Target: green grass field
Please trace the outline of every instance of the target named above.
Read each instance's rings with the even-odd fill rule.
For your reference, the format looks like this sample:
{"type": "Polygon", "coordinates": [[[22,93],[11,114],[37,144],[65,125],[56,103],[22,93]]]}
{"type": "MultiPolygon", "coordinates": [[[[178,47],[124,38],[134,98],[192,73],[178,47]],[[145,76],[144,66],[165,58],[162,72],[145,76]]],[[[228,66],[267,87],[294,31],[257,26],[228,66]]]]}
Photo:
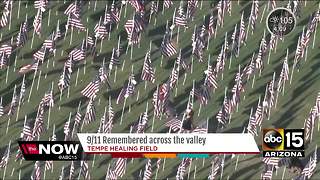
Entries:
{"type": "MultiPolygon", "coordinates": [[[[120,34],[122,46],[127,44],[126,33],[123,27],[126,20],[132,18],[133,8],[128,4],[126,18],[122,16],[119,28],[112,31],[110,40],[105,39],[101,47],[99,42],[97,46],[98,56],[93,59],[91,56],[85,59],[86,63],[76,64],[71,79],[70,97],[67,97],[67,91],[64,91],[60,102],[57,83],[69,51],[72,47],[79,46],[87,33],[74,31],[71,45],[69,47],[70,35],[70,29],[65,39],[58,40],[57,47],[57,52],[55,57],[50,56],[41,67],[41,78],[38,90],[37,85],[40,76],[36,76],[30,100],[25,102],[21,107],[17,119],[17,112],[11,117],[6,116],[0,117],[0,147],[1,157],[10,140],[12,141],[11,156],[7,167],[5,179],[18,179],[19,169],[23,179],[29,179],[35,163],[30,161],[15,162],[15,156],[17,149],[16,141],[19,137],[22,129],[25,114],[32,122],[35,118],[38,105],[42,97],[54,81],[55,106],[51,110],[50,124],[47,124],[48,113],[45,117],[45,127],[50,126],[41,136],[40,140],[47,140],[52,134],[52,128],[55,123],[57,140],[64,140],[63,125],[67,120],[70,112],[75,115],[79,101],[82,101],[82,114],[86,106],[86,98],[79,93],[92,79],[105,58],[107,63],[110,59],[112,48],[117,46],[118,37],[120,34]],[[78,69],[79,73],[78,85],[74,86],[78,69]],[[6,128],[10,117],[9,131],[6,135],[6,128]]],[[[121,64],[118,68],[116,81],[114,83],[114,70],[111,74],[112,89],[102,88],[98,94],[96,103],[97,117],[96,121],[84,127],[83,132],[97,132],[101,117],[110,95],[116,115],[113,132],[129,132],[130,125],[137,120],[139,116],[145,109],[147,101],[149,105],[149,126],[146,132],[151,132],[153,109],[151,105],[152,95],[158,84],[162,83],[169,77],[176,56],[169,59],[165,57],[161,68],[161,53],[159,49],[165,29],[166,21],[172,19],[174,8],[165,9],[164,14],[159,12],[154,26],[154,17],[142,35],[140,47],[135,46],[133,50],[133,56],[130,60],[130,51],[120,56],[121,64]],[[122,106],[115,103],[118,94],[131,71],[131,65],[134,65],[134,72],[139,83],[136,89],[139,94],[139,100],[135,96],[127,101],[122,125],[119,124],[122,106]],[[156,70],[156,80],[154,84],[148,83],[145,90],[145,83],[140,80],[140,76],[145,54],[149,48],[149,41],[153,41],[151,56],[153,66],[156,70]],[[125,62],[123,71],[120,69],[125,62]]],[[[307,59],[302,61],[300,71],[295,71],[292,84],[286,83],[285,94],[279,96],[277,107],[272,110],[270,120],[264,119],[262,127],[297,128],[302,128],[310,110],[315,103],[316,96],[320,88],[320,50],[320,37],[319,32],[316,36],[314,49],[309,45],[307,59]]],[[[267,64],[267,56],[264,60],[264,68],[260,77],[258,72],[252,89],[252,78],[246,85],[246,90],[241,96],[241,100],[238,111],[232,114],[232,118],[224,132],[241,132],[248,122],[251,107],[256,108],[259,96],[263,98],[266,85],[271,79],[274,71],[279,76],[287,48],[289,48],[289,67],[291,71],[297,40],[302,31],[303,27],[307,25],[310,16],[318,7],[319,1],[307,1],[306,6],[302,3],[301,15],[293,32],[286,36],[283,41],[279,41],[276,52],[271,53],[270,64],[267,64]]],[[[70,3],[54,1],[48,6],[51,10],[50,23],[48,27],[48,8],[43,17],[41,37],[35,36],[33,47],[31,48],[32,29],[28,34],[28,43],[22,48],[18,48],[11,56],[9,70],[5,69],[0,70],[0,95],[3,99],[3,104],[8,105],[11,100],[14,86],[20,87],[23,77],[17,73],[19,67],[32,62],[32,55],[41,45],[45,39],[56,27],[58,20],[64,25],[68,17],[62,13],[70,3]],[[16,57],[16,67],[14,62],[16,57]]],[[[252,54],[257,52],[264,30],[268,33],[265,24],[265,19],[269,11],[267,9],[261,22],[263,8],[267,6],[267,1],[261,1],[260,5],[258,21],[254,34],[249,34],[246,46],[241,47],[239,58],[233,58],[231,68],[228,70],[229,62],[227,60],[223,79],[219,78],[217,90],[212,95],[208,105],[201,108],[201,112],[195,119],[196,124],[202,122],[209,118],[209,131],[214,132],[217,125],[216,115],[222,104],[225,87],[230,93],[234,82],[234,78],[240,63],[242,68],[249,63],[252,54]]],[[[205,51],[203,63],[199,63],[195,57],[192,75],[188,71],[186,83],[182,84],[184,75],[180,75],[177,92],[171,93],[171,98],[178,113],[182,113],[186,107],[193,80],[197,82],[203,79],[203,72],[207,67],[207,56],[211,54],[211,62],[215,64],[226,31],[230,38],[235,24],[239,23],[242,11],[250,15],[251,2],[242,2],[232,1],[232,15],[225,15],[223,28],[218,28],[217,38],[211,40],[209,48],[205,51]]],[[[259,179],[263,168],[261,155],[240,155],[238,167],[235,171],[235,159],[226,161],[223,173],[223,179],[259,179]]],[[[0,29],[2,39],[1,44],[10,40],[13,35],[15,39],[21,25],[27,14],[30,27],[36,12],[31,2],[22,0],[18,17],[18,2],[13,3],[11,29],[7,27],[0,29]]],[[[211,2],[203,0],[202,9],[198,8],[193,22],[189,23],[189,29],[180,28],[179,41],[178,45],[188,62],[191,62],[191,38],[194,26],[202,25],[204,15],[209,15],[211,2]]],[[[94,1],[88,9],[88,3],[82,8],[81,19],[85,26],[92,32],[95,25],[104,14],[104,9],[107,1],[98,1],[94,12],[94,1]]],[[[108,165],[112,160],[106,155],[97,155],[94,166],[89,162],[91,179],[104,179],[108,165]]],[[[198,159],[192,161],[190,179],[207,179],[211,164],[211,159],[198,159]],[[196,165],[196,176],[194,176],[196,165]]],[[[144,170],[146,159],[129,160],[125,175],[120,179],[138,179],[139,172],[144,170]]],[[[158,179],[174,179],[180,160],[167,158],[164,170],[159,170],[158,179]]],[[[46,179],[57,179],[63,165],[68,175],[70,162],[54,162],[54,172],[46,172],[46,179]]],[[[315,145],[320,143],[319,121],[316,121],[312,142],[306,150],[306,158],[315,150],[315,145]]],[[[154,132],[165,131],[164,120],[155,119],[154,132]]],[[[26,98],[28,98],[34,73],[28,73],[26,77],[27,93],[26,98]]],[[[278,172],[273,174],[273,179],[282,179],[283,166],[278,172]]],[[[319,167],[311,179],[320,179],[320,171],[319,167]]],[[[285,179],[291,179],[293,175],[286,170],[284,175],[285,179]]],[[[260,149],[261,141],[261,132],[256,139],[260,149]]],[[[199,101],[195,105],[195,111],[197,116],[199,111],[199,101]]],[[[277,6],[285,6],[286,2],[277,2],[277,6]]],[[[3,177],[4,170],[0,168],[0,177],[3,177]]],[[[174,2],[174,6],[178,8],[179,2],[174,2]]],[[[76,174],[80,171],[77,167],[76,174]]]]}

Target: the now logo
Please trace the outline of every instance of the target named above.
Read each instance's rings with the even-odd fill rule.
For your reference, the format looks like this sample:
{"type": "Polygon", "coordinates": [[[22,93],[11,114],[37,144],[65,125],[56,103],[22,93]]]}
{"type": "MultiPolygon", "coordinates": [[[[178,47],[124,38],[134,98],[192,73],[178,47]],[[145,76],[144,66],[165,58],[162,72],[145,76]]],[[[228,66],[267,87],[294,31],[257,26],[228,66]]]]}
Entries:
{"type": "Polygon", "coordinates": [[[78,150],[79,146],[79,144],[52,144],[54,145],[48,144],[39,144],[39,154],[58,154],[60,155],[64,153],[67,154],[76,154],[78,150]]]}
{"type": "Polygon", "coordinates": [[[26,161],[27,160],[42,160],[40,161],[49,160],[81,160],[83,150],[81,144],[80,146],[80,142],[70,141],[18,141],[20,149],[26,161]]]}

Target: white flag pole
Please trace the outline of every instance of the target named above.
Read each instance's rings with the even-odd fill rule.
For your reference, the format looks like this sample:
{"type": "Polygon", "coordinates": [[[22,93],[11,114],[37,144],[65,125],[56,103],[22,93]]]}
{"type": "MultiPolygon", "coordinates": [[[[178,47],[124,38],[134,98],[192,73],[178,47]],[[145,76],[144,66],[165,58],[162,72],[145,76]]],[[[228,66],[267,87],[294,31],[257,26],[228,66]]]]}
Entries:
{"type": "Polygon", "coordinates": [[[18,6],[17,19],[19,19],[20,11],[21,1],[18,1],[18,6]]]}
{"type": "Polygon", "coordinates": [[[38,91],[40,83],[41,76],[42,70],[40,70],[38,77],[37,88],[36,86],[37,91],[38,91]]]}
{"type": "Polygon", "coordinates": [[[35,70],[34,75],[31,86],[29,95],[28,100],[29,103],[30,101],[30,100],[32,92],[34,81],[36,76],[37,70],[35,70]]]}
{"type": "Polygon", "coordinates": [[[48,22],[48,24],[47,24],[49,28],[50,24],[50,19],[51,13],[51,9],[49,9],[48,22]]]}

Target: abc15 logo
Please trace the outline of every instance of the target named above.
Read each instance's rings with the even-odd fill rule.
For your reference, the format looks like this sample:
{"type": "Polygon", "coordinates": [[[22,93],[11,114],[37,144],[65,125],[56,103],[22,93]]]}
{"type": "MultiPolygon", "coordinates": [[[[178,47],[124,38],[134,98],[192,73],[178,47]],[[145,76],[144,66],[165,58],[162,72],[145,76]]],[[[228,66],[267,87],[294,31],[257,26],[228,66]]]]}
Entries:
{"type": "Polygon", "coordinates": [[[279,128],[277,129],[263,129],[263,138],[262,149],[265,151],[273,151],[292,150],[304,150],[304,130],[302,129],[287,129],[279,128]]]}

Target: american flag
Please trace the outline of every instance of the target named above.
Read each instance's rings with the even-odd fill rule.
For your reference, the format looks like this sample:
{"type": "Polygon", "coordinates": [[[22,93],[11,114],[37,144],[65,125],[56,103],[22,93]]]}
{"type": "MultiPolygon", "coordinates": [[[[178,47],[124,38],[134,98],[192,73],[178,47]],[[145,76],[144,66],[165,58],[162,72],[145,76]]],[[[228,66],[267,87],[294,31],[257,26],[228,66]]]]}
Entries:
{"type": "Polygon", "coordinates": [[[172,0],[164,0],[163,3],[164,7],[166,8],[170,8],[173,4],[172,0]]]}
{"type": "Polygon", "coordinates": [[[88,163],[85,161],[81,161],[81,174],[84,178],[85,180],[89,179],[88,180],[90,179],[89,168],[88,163]]]}
{"type": "Polygon", "coordinates": [[[144,6],[143,2],[145,1],[137,0],[128,0],[129,4],[131,4],[133,8],[134,8],[136,12],[144,11],[144,6]]]}
{"type": "Polygon", "coordinates": [[[84,124],[88,124],[96,120],[96,111],[94,103],[94,100],[91,98],[87,106],[86,111],[84,118],[84,124]]]}
{"type": "Polygon", "coordinates": [[[185,14],[184,13],[183,8],[181,3],[180,5],[177,12],[174,17],[173,20],[174,20],[174,24],[178,26],[183,26],[187,27],[187,19],[185,14]]]}
{"type": "Polygon", "coordinates": [[[16,45],[21,47],[24,46],[27,40],[27,31],[28,33],[27,21],[26,21],[21,24],[19,32],[16,41],[17,39],[16,45]]]}
{"type": "Polygon", "coordinates": [[[108,35],[108,31],[106,26],[100,23],[100,20],[95,26],[94,28],[95,38],[99,39],[103,39],[108,35]]]}
{"type": "Polygon", "coordinates": [[[34,168],[33,172],[31,176],[31,180],[40,180],[42,175],[42,173],[40,165],[40,161],[36,161],[34,165],[34,168]]]}
{"type": "Polygon", "coordinates": [[[127,85],[123,87],[118,96],[117,100],[117,104],[118,104],[124,100],[124,99],[129,97],[129,96],[134,94],[135,90],[135,87],[137,83],[134,77],[134,74],[131,74],[128,79],[128,81],[127,85]]]}
{"type": "Polygon", "coordinates": [[[63,71],[63,72],[60,76],[60,78],[58,82],[58,86],[60,91],[62,91],[70,86],[71,75],[71,71],[69,71],[69,69],[65,64],[63,71]]]}
{"type": "Polygon", "coordinates": [[[255,64],[254,55],[253,55],[250,61],[245,67],[243,70],[243,72],[246,76],[248,79],[250,75],[251,77],[251,74],[253,74],[255,70],[255,64]]]}
{"type": "Polygon", "coordinates": [[[226,53],[227,49],[226,47],[228,47],[227,41],[226,40],[224,45],[223,45],[217,58],[217,62],[215,67],[214,69],[214,73],[218,74],[221,70],[222,73],[224,70],[226,57],[226,53]]]}
{"type": "Polygon", "coordinates": [[[231,16],[232,7],[232,3],[231,0],[225,0],[224,2],[223,0],[224,6],[224,8],[229,14],[231,16]]]}
{"type": "Polygon", "coordinates": [[[0,99],[0,117],[4,115],[4,108],[2,104],[2,96],[0,99]]]}
{"type": "Polygon", "coordinates": [[[79,29],[80,31],[84,31],[85,29],[85,27],[81,21],[80,17],[75,16],[77,15],[71,14],[68,17],[67,26],[66,24],[66,28],[67,30],[70,26],[71,28],[73,27],[79,29]]]}
{"type": "Polygon", "coordinates": [[[261,160],[267,165],[270,165],[276,167],[277,169],[278,165],[280,159],[276,157],[265,157],[261,160]]]}
{"type": "Polygon", "coordinates": [[[210,173],[208,177],[209,180],[214,180],[216,176],[220,171],[222,162],[221,158],[217,157],[215,157],[211,162],[212,165],[211,166],[210,173]]]}
{"type": "Polygon", "coordinates": [[[34,32],[38,35],[40,35],[41,31],[42,17],[42,13],[39,9],[35,17],[33,22],[34,32]]]}
{"type": "Polygon", "coordinates": [[[33,139],[32,133],[32,129],[28,123],[25,123],[23,128],[22,130],[22,134],[21,132],[20,138],[22,138],[22,140],[29,141],[33,139]]]}
{"type": "Polygon", "coordinates": [[[208,103],[211,97],[210,96],[210,90],[207,86],[203,85],[199,88],[196,88],[192,91],[197,98],[200,102],[203,105],[209,104],[208,103]]]}
{"type": "Polygon", "coordinates": [[[150,51],[149,50],[145,56],[145,58],[142,71],[141,78],[142,80],[149,81],[153,83],[155,82],[155,73],[153,68],[152,67],[150,55],[150,51]]]}
{"type": "Polygon", "coordinates": [[[69,118],[69,120],[65,122],[64,126],[63,131],[65,135],[65,136],[64,140],[67,141],[69,139],[70,135],[70,124],[71,126],[70,122],[71,124],[70,120],[69,118]]]}
{"type": "Polygon", "coordinates": [[[16,111],[19,104],[19,98],[16,91],[16,87],[15,85],[14,90],[12,95],[12,99],[10,104],[10,108],[8,114],[10,116],[12,116],[16,111]]]}
{"type": "Polygon", "coordinates": [[[256,68],[258,69],[262,69],[263,67],[263,58],[265,55],[267,48],[266,42],[264,37],[263,37],[260,43],[259,50],[256,60],[256,68]]]}
{"type": "Polygon", "coordinates": [[[11,12],[12,6],[13,1],[9,0],[7,1],[5,1],[5,6],[1,17],[0,24],[1,27],[5,27],[8,23],[8,19],[11,12]]]}
{"type": "Polygon", "coordinates": [[[95,99],[97,95],[97,94],[99,91],[100,85],[100,81],[101,83],[99,76],[96,76],[81,92],[82,95],[88,98],[90,98],[95,99]]]}
{"type": "Polygon", "coordinates": [[[0,55],[0,69],[3,69],[7,67],[8,61],[7,63],[8,59],[7,57],[6,57],[4,52],[1,52],[0,55]]]}
{"type": "Polygon", "coordinates": [[[55,52],[55,43],[54,38],[55,34],[54,32],[44,41],[43,46],[44,48],[49,50],[49,52],[55,52]]]}
{"type": "Polygon", "coordinates": [[[112,54],[109,65],[109,70],[112,70],[113,65],[119,65],[120,63],[119,57],[116,51],[118,51],[114,48],[113,47],[112,54]]]}
{"type": "Polygon", "coordinates": [[[55,40],[59,39],[62,35],[59,27],[59,25],[58,23],[56,29],[54,39],[55,40]]]}
{"type": "Polygon", "coordinates": [[[45,12],[46,8],[48,4],[48,1],[46,0],[37,0],[35,1],[34,2],[34,7],[42,12],[45,12]]]}
{"type": "Polygon", "coordinates": [[[227,97],[226,95],[224,98],[223,105],[219,111],[216,116],[216,118],[220,124],[222,124],[224,126],[226,125],[227,121],[229,118],[231,111],[231,106],[230,101],[227,97]]]}
{"type": "Polygon", "coordinates": [[[44,46],[43,45],[40,49],[33,54],[33,59],[36,61],[43,63],[46,55],[46,50],[44,46]]]}
{"type": "Polygon", "coordinates": [[[316,172],[317,160],[317,146],[314,152],[313,151],[313,156],[311,156],[309,161],[307,165],[306,165],[302,171],[302,173],[301,173],[305,178],[310,179],[315,172],[316,172]]]}
{"type": "Polygon", "coordinates": [[[108,76],[107,70],[105,66],[101,66],[98,71],[98,76],[101,83],[106,83],[108,87],[111,87],[110,82],[108,76]]]}
{"type": "Polygon", "coordinates": [[[144,132],[147,127],[148,120],[148,116],[147,112],[145,112],[141,114],[139,118],[139,120],[135,128],[136,128],[136,133],[144,133],[144,132]]]}
{"type": "Polygon", "coordinates": [[[259,12],[259,1],[257,0],[253,0],[251,9],[250,18],[250,22],[249,22],[251,27],[252,33],[255,29],[256,23],[258,18],[259,12]]]}
{"type": "Polygon", "coordinates": [[[106,133],[111,133],[113,126],[113,120],[114,114],[111,104],[109,104],[107,115],[106,112],[104,114],[102,118],[101,119],[102,123],[101,132],[106,133]]]}
{"type": "Polygon", "coordinates": [[[320,92],[318,92],[318,95],[317,95],[315,108],[317,112],[318,116],[320,116],[320,92]]]}
{"type": "Polygon", "coordinates": [[[75,173],[74,161],[72,161],[70,166],[69,175],[69,179],[72,179],[75,173]]]}
{"type": "Polygon", "coordinates": [[[10,45],[5,44],[1,45],[0,49],[0,53],[3,53],[8,59],[10,55],[11,55],[12,51],[12,46],[10,45]]]}
{"type": "Polygon", "coordinates": [[[170,57],[176,54],[177,52],[176,46],[172,41],[170,35],[171,37],[170,32],[170,30],[167,29],[166,33],[163,38],[163,40],[161,44],[161,50],[162,54],[168,57],[170,57]]]}
{"type": "Polygon", "coordinates": [[[79,61],[84,60],[85,58],[85,53],[83,49],[82,48],[78,49],[80,48],[76,48],[72,50],[69,54],[69,58],[73,58],[71,59],[76,62],[79,61]]]}
{"type": "Polygon", "coordinates": [[[211,37],[216,33],[216,28],[217,22],[216,24],[217,20],[215,20],[213,14],[211,13],[209,18],[208,27],[208,36],[211,37]]]}
{"type": "Polygon", "coordinates": [[[240,93],[244,90],[242,82],[242,78],[240,74],[240,72],[238,72],[235,79],[235,83],[232,89],[232,94],[233,92],[231,99],[230,104],[231,106],[229,107],[233,110],[232,111],[236,108],[237,105],[240,101],[240,93]]]}
{"type": "Polygon", "coordinates": [[[200,27],[193,33],[192,38],[192,54],[194,54],[199,60],[199,62],[203,62],[203,51],[206,46],[205,35],[205,27],[203,24],[200,29],[200,27]]]}
{"type": "Polygon", "coordinates": [[[114,166],[113,169],[114,174],[118,177],[122,177],[124,175],[126,168],[127,163],[127,159],[125,158],[118,158],[117,161],[116,161],[114,166]]]}
{"type": "Polygon", "coordinates": [[[240,23],[239,34],[239,38],[240,44],[244,44],[246,37],[245,25],[244,20],[244,12],[243,10],[241,17],[240,23]]]}
{"type": "Polygon", "coordinates": [[[305,136],[305,141],[309,142],[311,140],[313,129],[315,125],[315,121],[318,115],[317,112],[316,106],[314,106],[311,110],[304,124],[305,136]]]}
{"type": "Polygon", "coordinates": [[[108,180],[117,180],[118,177],[117,176],[113,170],[109,169],[109,170],[106,175],[105,179],[108,180]]]}
{"type": "Polygon", "coordinates": [[[285,82],[285,81],[289,80],[289,72],[288,57],[286,56],[285,60],[284,60],[280,74],[280,75],[277,86],[277,91],[279,91],[283,88],[284,88],[283,86],[285,82]]]}
{"type": "Polygon", "coordinates": [[[262,174],[262,180],[272,180],[273,168],[268,170],[262,174]]]}
{"type": "Polygon", "coordinates": [[[254,115],[256,125],[262,126],[261,125],[263,118],[263,110],[261,104],[260,106],[260,101],[257,107],[256,111],[254,115]]]}
{"type": "Polygon", "coordinates": [[[86,40],[85,41],[85,49],[88,54],[89,52],[89,55],[95,56],[96,52],[96,48],[97,38],[96,40],[95,36],[87,36],[86,40]]]}
{"type": "Polygon", "coordinates": [[[59,177],[59,180],[64,180],[64,175],[65,177],[64,173],[65,175],[64,170],[64,166],[62,166],[59,177]]]}
{"type": "Polygon", "coordinates": [[[170,129],[171,129],[171,131],[175,132],[180,130],[182,121],[176,117],[175,117],[171,119],[166,122],[165,125],[167,127],[170,129]]]}
{"type": "Polygon", "coordinates": [[[42,107],[46,106],[49,107],[53,107],[54,105],[53,90],[51,89],[47,92],[46,92],[40,103],[41,108],[42,107]]]}
{"type": "Polygon", "coordinates": [[[118,23],[120,20],[120,13],[119,9],[115,6],[115,3],[113,2],[109,11],[107,10],[107,6],[105,10],[105,11],[103,24],[114,23],[118,23]]]}
{"type": "Polygon", "coordinates": [[[198,2],[200,1],[197,0],[188,0],[187,3],[187,17],[189,18],[193,16],[194,16],[195,13],[198,6],[198,2]]]}
{"type": "Polygon", "coordinates": [[[238,39],[239,39],[238,29],[237,24],[236,24],[234,28],[234,30],[231,37],[232,41],[231,48],[232,53],[237,57],[239,56],[240,44],[238,39]]]}
{"type": "Polygon", "coordinates": [[[176,180],[183,180],[184,178],[184,176],[186,172],[187,167],[189,166],[192,160],[192,158],[183,158],[183,159],[179,166],[178,167],[178,168],[176,176],[176,180]]]}
{"type": "Polygon", "coordinates": [[[163,106],[161,105],[161,101],[159,97],[159,92],[158,88],[160,87],[157,87],[157,89],[153,94],[152,105],[153,103],[154,109],[154,113],[157,117],[161,117],[160,116],[163,112],[163,106]]]}
{"type": "Polygon", "coordinates": [[[145,164],[145,169],[143,177],[143,180],[147,180],[151,179],[152,175],[152,168],[151,159],[148,159],[146,165],[145,164]]]}
{"type": "Polygon", "coordinates": [[[81,123],[82,117],[80,110],[78,109],[76,114],[75,117],[74,121],[73,128],[71,136],[73,137],[74,134],[78,132],[78,128],[79,128],[81,123]]]}
{"type": "MultiPolygon", "coordinates": [[[[45,161],[45,170],[53,169],[53,161],[52,160],[50,161],[45,161]]],[[[49,140],[54,141],[56,141],[56,136],[54,132],[52,136],[50,140],[50,137],[49,140]]]]}
{"type": "Polygon", "coordinates": [[[151,2],[150,13],[151,15],[155,14],[159,11],[158,10],[159,1],[153,1],[151,2]]]}
{"type": "Polygon", "coordinates": [[[139,43],[140,39],[140,32],[144,30],[145,28],[145,23],[143,15],[138,13],[134,15],[133,19],[128,19],[124,26],[124,27],[126,31],[128,36],[129,44],[135,44],[139,43]]]}
{"type": "Polygon", "coordinates": [[[215,90],[218,86],[217,79],[217,75],[215,71],[213,69],[211,65],[208,65],[207,69],[204,73],[206,74],[206,76],[205,80],[204,85],[210,88],[212,88],[212,86],[215,90]]]}
{"type": "Polygon", "coordinates": [[[224,2],[222,1],[223,0],[219,1],[216,8],[217,8],[217,25],[218,27],[222,27],[224,22],[224,8],[222,3],[224,2]]]}
{"type": "Polygon", "coordinates": [[[7,166],[10,156],[10,150],[11,140],[3,156],[2,157],[1,161],[0,162],[0,168],[3,168],[7,166]]]}
{"type": "Polygon", "coordinates": [[[179,76],[179,64],[175,64],[172,70],[171,74],[169,78],[169,81],[170,89],[172,89],[176,86],[179,76]]]}
{"type": "Polygon", "coordinates": [[[72,14],[76,16],[78,19],[80,16],[80,8],[77,3],[77,1],[76,1],[72,3],[71,3],[64,12],[65,15],[70,16],[72,14]]]}
{"type": "Polygon", "coordinates": [[[33,137],[39,137],[40,135],[44,130],[44,109],[39,107],[38,110],[37,116],[34,123],[32,134],[33,137]]]}
{"type": "Polygon", "coordinates": [[[251,113],[249,119],[248,128],[247,126],[248,133],[249,133],[253,136],[258,136],[256,122],[255,116],[253,115],[252,114],[252,110],[251,108],[251,113]]]}
{"type": "Polygon", "coordinates": [[[28,64],[24,66],[23,66],[19,69],[19,73],[24,74],[32,70],[37,70],[38,68],[39,62],[37,60],[33,60],[32,63],[33,64],[28,64]]]}

